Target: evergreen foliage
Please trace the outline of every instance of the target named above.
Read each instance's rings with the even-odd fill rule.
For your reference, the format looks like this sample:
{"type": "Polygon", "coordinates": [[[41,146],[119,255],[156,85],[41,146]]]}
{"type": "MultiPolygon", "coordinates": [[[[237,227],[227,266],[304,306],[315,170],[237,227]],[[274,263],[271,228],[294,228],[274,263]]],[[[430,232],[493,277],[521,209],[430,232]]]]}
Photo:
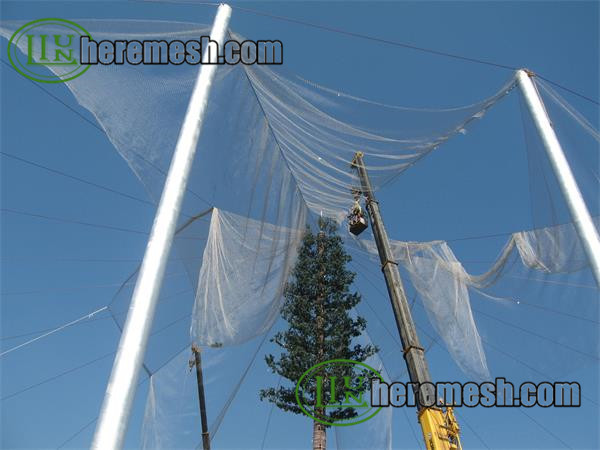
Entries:
{"type": "MultiPolygon", "coordinates": [[[[378,351],[374,345],[361,345],[353,342],[366,328],[365,318],[350,315],[351,310],[361,301],[360,293],[349,291],[356,274],[345,267],[352,259],[343,249],[342,240],[337,234],[337,224],[329,219],[319,219],[319,232],[315,234],[308,228],[301,244],[297,261],[284,292],[285,301],[282,310],[282,316],[290,326],[284,331],[279,332],[270,340],[283,349],[279,356],[267,355],[266,362],[271,370],[291,382],[291,386],[273,387],[261,390],[260,397],[274,404],[282,410],[298,414],[303,413],[296,401],[295,390],[297,382],[306,371],[318,363],[334,359],[347,359],[362,362],[378,351]]],[[[335,374],[341,381],[343,376],[351,376],[353,389],[357,393],[362,393],[368,382],[362,386],[358,378],[362,372],[349,366],[326,366],[318,373],[327,379],[335,374]]],[[[327,409],[316,411],[329,422],[356,416],[356,410],[352,408],[327,409]]],[[[315,405],[315,384],[314,377],[305,384],[303,379],[303,396],[306,405],[315,405]]],[[[333,403],[344,399],[344,391],[348,390],[342,382],[336,382],[336,398],[333,402],[329,394],[329,387],[325,384],[323,391],[325,401],[333,403]]]]}

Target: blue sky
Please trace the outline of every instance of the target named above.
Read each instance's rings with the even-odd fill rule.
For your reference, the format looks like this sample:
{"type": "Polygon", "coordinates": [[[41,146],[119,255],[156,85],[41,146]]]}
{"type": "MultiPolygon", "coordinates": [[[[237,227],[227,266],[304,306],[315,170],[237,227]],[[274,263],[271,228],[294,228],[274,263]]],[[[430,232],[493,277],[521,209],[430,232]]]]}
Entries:
{"type": "MultiPolygon", "coordinates": [[[[1,160],[1,208],[139,231],[124,232],[3,212],[1,226],[2,337],[10,337],[60,325],[109,303],[119,285],[139,264],[155,207],[100,190],[3,156],[1,160]]],[[[351,31],[517,67],[526,67],[597,100],[598,96],[599,15],[598,2],[523,2],[251,3],[241,6],[351,31]]],[[[528,190],[529,175],[518,96],[509,95],[465,135],[452,140],[404,174],[379,196],[391,237],[403,240],[451,239],[516,231],[535,226],[528,190]]],[[[276,38],[284,43],[286,69],[326,86],[385,103],[427,107],[466,105],[491,95],[511,76],[511,71],[364,40],[234,10],[230,28],[253,39],[276,38]]],[[[102,132],[2,63],[1,150],[144,199],[143,188],[102,132]]],[[[84,368],[2,401],[2,445],[6,448],[55,448],[96,416],[113,359],[108,356],[84,368]]],[[[577,411],[553,410],[526,410],[541,426],[515,410],[462,410],[465,448],[482,448],[485,442],[490,448],[565,447],[547,431],[553,431],[572,448],[598,447],[597,406],[577,411]]],[[[74,327],[2,358],[2,397],[107,354],[117,348],[118,331],[110,320],[98,320],[74,327]]],[[[207,6],[133,2],[3,2],[2,19],[69,18],[132,18],[163,19],[211,23],[215,8],[207,6]]],[[[267,376],[260,357],[219,432],[224,447],[253,448],[260,445],[269,407],[256,402],[256,390],[267,376]]],[[[266,447],[308,447],[310,421],[274,413],[266,447]]],[[[492,261],[506,238],[459,241],[453,248],[459,257],[473,261],[492,261]]],[[[438,344],[428,356],[434,377],[462,377],[438,344]]],[[[411,449],[418,445],[402,412],[395,415],[394,447],[411,449]]],[[[592,398],[598,398],[597,362],[574,373],[592,398]]],[[[506,348],[516,347],[523,336],[490,322],[490,332],[506,348]]],[[[141,387],[127,443],[137,448],[145,387],[141,387]]],[[[64,85],[43,87],[93,122],[93,117],[79,106],[64,85]]],[[[359,276],[358,289],[386,315],[387,300],[359,276]]],[[[594,123],[598,122],[597,106],[565,93],[565,97],[594,123]]],[[[496,355],[492,368],[520,377],[524,375],[515,363],[496,355]]],[[[76,447],[88,446],[94,428],[90,425],[69,444],[76,447]]],[[[2,340],[3,349],[22,342],[30,336],[2,340]]],[[[384,287],[374,265],[368,278],[384,287]]],[[[486,264],[466,263],[469,270],[480,271],[486,264]]],[[[547,326],[577,327],[567,320],[547,326]]],[[[542,315],[530,314],[527,321],[546,320],[542,315]]],[[[168,333],[164,346],[178,341],[168,333]]],[[[413,411],[406,412],[416,430],[413,411]]],[[[427,321],[421,310],[416,320],[427,321]]],[[[7,61],[5,46],[0,57],[7,61]]]]}

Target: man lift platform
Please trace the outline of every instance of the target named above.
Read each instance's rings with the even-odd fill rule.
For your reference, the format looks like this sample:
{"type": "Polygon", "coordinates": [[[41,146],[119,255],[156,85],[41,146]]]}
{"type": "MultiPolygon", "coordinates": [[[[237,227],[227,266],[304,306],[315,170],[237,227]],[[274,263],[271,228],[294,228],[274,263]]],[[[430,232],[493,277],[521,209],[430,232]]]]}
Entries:
{"type": "Polygon", "coordinates": [[[362,208],[360,204],[361,190],[353,189],[354,202],[351,208],[347,217],[349,227],[349,231],[356,236],[360,234],[368,228],[368,224],[367,220],[364,216],[362,208]]]}

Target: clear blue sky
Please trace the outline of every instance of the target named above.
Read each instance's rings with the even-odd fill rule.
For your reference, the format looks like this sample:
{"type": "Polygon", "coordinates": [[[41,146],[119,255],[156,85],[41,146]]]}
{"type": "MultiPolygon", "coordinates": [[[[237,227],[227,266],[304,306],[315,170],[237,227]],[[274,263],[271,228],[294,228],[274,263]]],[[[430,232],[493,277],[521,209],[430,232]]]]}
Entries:
{"type": "MultiPolygon", "coordinates": [[[[447,2],[329,3],[243,3],[245,7],[374,36],[518,67],[527,67],[597,100],[599,93],[599,2],[447,2]]],[[[409,170],[379,196],[391,237],[402,240],[448,239],[516,231],[533,227],[528,190],[528,172],[518,96],[510,95],[464,136],[459,136],[409,170]]],[[[2,213],[1,233],[2,337],[11,337],[59,325],[109,303],[121,282],[135,269],[144,252],[146,235],[2,213]]],[[[511,75],[511,71],[436,56],[296,25],[234,10],[230,28],[252,39],[275,38],[284,42],[286,70],[339,90],[386,103],[428,107],[464,106],[493,94],[511,75]]],[[[144,189],[102,133],[6,65],[1,64],[1,147],[6,152],[145,199],[144,189]]],[[[1,402],[3,448],[54,448],[96,417],[113,359],[109,357],[1,402]]],[[[154,208],[7,158],[1,157],[1,204],[5,208],[146,232],[151,228],[154,208]]],[[[535,422],[516,410],[462,410],[465,448],[564,448],[561,442],[547,433],[550,429],[572,448],[598,448],[598,407],[590,404],[579,410],[529,410],[535,422]]],[[[108,318],[77,326],[2,358],[2,397],[114,351],[120,334],[108,318]]],[[[132,2],[2,2],[2,18],[30,20],[47,17],[164,19],[211,24],[215,8],[206,6],[132,2]]],[[[265,385],[266,370],[260,356],[218,433],[223,447],[256,449],[261,443],[270,406],[257,402],[256,390],[265,385]]],[[[310,421],[274,412],[266,447],[308,448],[311,428],[310,421]]],[[[453,248],[459,257],[475,262],[466,266],[476,272],[486,266],[475,261],[492,261],[505,238],[459,242],[453,248]]],[[[484,335],[506,350],[518,347],[527,336],[479,316],[484,335]]],[[[428,353],[434,379],[464,379],[438,344],[428,353]]],[[[530,374],[509,358],[487,348],[492,373],[526,379],[530,374]]],[[[394,418],[394,448],[415,448],[417,444],[402,410],[394,418]]],[[[598,360],[574,372],[588,396],[598,399],[598,360]]],[[[140,387],[127,444],[133,448],[139,446],[139,428],[147,387],[140,387]]],[[[357,288],[390,320],[387,300],[360,276],[357,288]]],[[[187,324],[164,334],[161,355],[175,354],[183,340],[187,324]]],[[[577,328],[577,323],[564,318],[556,321],[530,312],[520,322],[544,329],[543,319],[552,327],[577,328]]],[[[64,85],[43,86],[92,121],[92,115],[80,108],[64,85]]],[[[597,107],[565,93],[567,99],[596,124],[598,120],[597,107]]],[[[93,430],[92,424],[69,444],[76,447],[88,447],[93,430]]],[[[184,313],[187,303],[180,303],[167,317],[157,318],[157,328],[184,313]]],[[[25,340],[30,336],[2,340],[4,350],[25,340]]],[[[375,265],[368,278],[385,288],[375,265]]],[[[406,411],[414,429],[418,431],[413,411],[406,411]]],[[[428,321],[422,311],[415,316],[423,325],[428,321]]],[[[0,56],[7,61],[5,39],[0,56]]]]}

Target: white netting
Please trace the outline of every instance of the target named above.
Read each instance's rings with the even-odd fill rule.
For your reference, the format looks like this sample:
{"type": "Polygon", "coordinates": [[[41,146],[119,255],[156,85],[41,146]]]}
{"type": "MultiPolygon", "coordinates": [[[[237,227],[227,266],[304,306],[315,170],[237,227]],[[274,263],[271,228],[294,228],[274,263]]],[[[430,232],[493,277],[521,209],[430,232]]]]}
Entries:
{"type": "MultiPolygon", "coordinates": [[[[352,200],[351,189],[358,183],[349,166],[355,151],[362,150],[375,189],[387,188],[398,175],[481,117],[514,87],[513,78],[487,99],[464,107],[437,109],[407,108],[375,102],[326,88],[277,68],[238,65],[219,67],[213,88],[167,276],[153,332],[162,334],[151,339],[145,368],[153,373],[145,411],[143,448],[194,448],[200,440],[194,373],[187,368],[187,350],[156,372],[171,352],[189,340],[190,323],[194,342],[225,347],[204,349],[207,401],[213,437],[229,408],[237,407],[251,420],[254,411],[243,410],[244,402],[232,400],[240,394],[248,404],[256,405],[258,389],[266,384],[264,372],[253,378],[251,388],[237,393],[266,334],[277,318],[281,297],[304,225],[320,213],[341,220],[352,200]]],[[[393,242],[395,256],[407,277],[407,291],[413,290],[421,299],[412,306],[416,321],[426,317],[434,328],[432,333],[418,321],[429,351],[439,335],[452,359],[469,379],[485,379],[511,371],[524,379],[552,379],[598,360],[598,291],[591,278],[579,240],[566,215],[535,135],[530,136],[529,162],[532,173],[531,194],[536,229],[513,234],[486,271],[468,270],[458,251],[444,242],[393,242]],[[519,336],[518,345],[506,337],[506,330],[519,336]],[[576,327],[564,328],[564,320],[575,320],[576,327]]],[[[108,66],[96,65],[80,77],[65,83],[81,106],[90,111],[155,201],[159,198],[199,66],[108,66]]],[[[197,39],[208,32],[207,26],[173,22],[124,20],[118,21],[80,20],[94,39],[197,39]]],[[[594,213],[597,209],[598,131],[543,82],[540,90],[548,104],[584,131],[589,164],[580,164],[581,173],[588,173],[583,191],[594,213]]],[[[369,330],[393,381],[406,374],[389,305],[385,300],[367,312],[369,330]]],[[[336,433],[339,448],[391,448],[391,410],[380,412],[377,421],[336,433]]],[[[130,283],[118,295],[112,308],[121,324],[133,289],[130,283]]],[[[0,34],[7,38],[25,21],[2,23],[0,34]]],[[[254,447],[265,439],[253,429],[247,441],[254,447]]],[[[369,264],[358,251],[354,263],[369,264]]],[[[374,243],[364,240],[368,252],[375,253],[374,243]]],[[[434,380],[445,369],[431,367],[434,380]]],[[[360,308],[372,307],[366,295],[360,308]]],[[[269,407],[261,404],[260,414],[267,416],[269,407]]],[[[232,442],[219,433],[223,446],[232,442]]]]}
{"type": "MultiPolygon", "coordinates": [[[[274,68],[261,65],[248,66],[240,65],[219,67],[200,144],[198,160],[189,188],[223,209],[237,211],[240,203],[236,193],[275,193],[280,178],[292,177],[294,186],[302,193],[300,201],[313,211],[340,219],[351,200],[350,188],[355,184],[348,165],[357,149],[363,151],[375,186],[382,186],[478,118],[513,88],[513,79],[487,99],[471,105],[444,109],[422,109],[401,107],[374,102],[324,88],[286,73],[283,67],[274,68]],[[221,183],[224,176],[236,179],[236,184],[221,183]]],[[[155,198],[159,196],[189,96],[199,68],[195,65],[167,66],[95,65],[82,76],[66,83],[81,105],[92,112],[111,140],[155,198]]],[[[206,27],[183,23],[160,22],[79,20],[96,40],[124,38],[178,40],[195,39],[208,32],[206,27]]],[[[7,21],[0,30],[7,39],[19,24],[7,21]]],[[[262,211],[264,205],[260,204],[256,212],[262,211]]],[[[240,42],[243,37],[232,34],[240,42]]]]}
{"type": "MultiPolygon", "coordinates": [[[[404,259],[399,259],[410,275],[410,280],[424,304],[430,320],[439,336],[443,339],[458,365],[465,371],[476,379],[480,380],[490,378],[484,352],[471,310],[464,269],[445,242],[441,242],[428,245],[413,245],[408,247],[404,246],[408,251],[404,259]]],[[[402,245],[394,245],[395,254],[402,253],[402,245]]]]}
{"type": "Polygon", "coordinates": [[[225,345],[246,340],[269,329],[278,316],[283,290],[296,254],[296,250],[303,231],[279,227],[215,209],[213,212],[208,239],[205,249],[196,292],[191,331],[193,340],[204,345],[220,344],[225,345]]]}
{"type": "MultiPolygon", "coordinates": [[[[392,429],[392,424],[394,413],[393,408],[382,408],[375,417],[362,423],[351,426],[344,426],[334,427],[336,447],[338,450],[347,449],[368,449],[391,450],[393,442],[392,429]]],[[[387,370],[383,360],[384,355],[381,351],[376,354],[368,358],[365,363],[380,373],[384,380],[390,380],[391,378],[387,370]]],[[[359,337],[356,341],[364,346],[373,344],[369,334],[365,333],[359,337]]],[[[366,398],[370,393],[370,389],[364,394],[366,398]]]]}
{"type": "Polygon", "coordinates": [[[578,271],[590,266],[586,254],[573,224],[565,224],[525,232],[515,233],[513,238],[523,264],[531,268],[550,273],[558,273],[578,271]]]}
{"type": "Polygon", "coordinates": [[[287,77],[278,70],[266,69],[260,66],[250,66],[245,68],[250,82],[288,165],[303,195],[303,199],[311,210],[342,220],[348,206],[352,202],[351,188],[356,186],[356,179],[349,166],[356,151],[363,151],[375,191],[388,183],[452,136],[465,130],[471,122],[484,116],[485,112],[510,91],[515,84],[512,79],[492,96],[475,104],[449,109],[422,109],[401,107],[374,102],[322,87],[304,79],[287,77]]]}
{"type": "MultiPolygon", "coordinates": [[[[499,282],[513,266],[517,254],[523,267],[550,274],[581,271],[589,266],[585,253],[575,229],[572,223],[513,234],[505,245],[498,258],[485,273],[478,275],[469,275],[446,242],[438,241],[423,243],[392,241],[392,246],[395,257],[409,275],[409,280],[423,302],[430,321],[438,335],[444,340],[448,350],[459,367],[470,376],[479,380],[485,380],[490,378],[484,349],[471,308],[469,289],[483,290],[499,282]]],[[[358,241],[376,260],[377,250],[374,241],[358,241]]]]}
{"type": "MultiPolygon", "coordinates": [[[[166,449],[185,448],[192,449],[201,446],[201,427],[196,368],[190,366],[189,360],[194,356],[188,347],[154,373],[150,379],[150,386],[146,400],[142,429],[142,449],[166,449]]],[[[213,446],[218,446],[223,433],[219,432],[223,419],[231,406],[255,361],[258,353],[264,343],[265,338],[261,337],[239,346],[231,347],[202,347],[201,355],[203,378],[207,415],[208,428],[213,446]]]]}

